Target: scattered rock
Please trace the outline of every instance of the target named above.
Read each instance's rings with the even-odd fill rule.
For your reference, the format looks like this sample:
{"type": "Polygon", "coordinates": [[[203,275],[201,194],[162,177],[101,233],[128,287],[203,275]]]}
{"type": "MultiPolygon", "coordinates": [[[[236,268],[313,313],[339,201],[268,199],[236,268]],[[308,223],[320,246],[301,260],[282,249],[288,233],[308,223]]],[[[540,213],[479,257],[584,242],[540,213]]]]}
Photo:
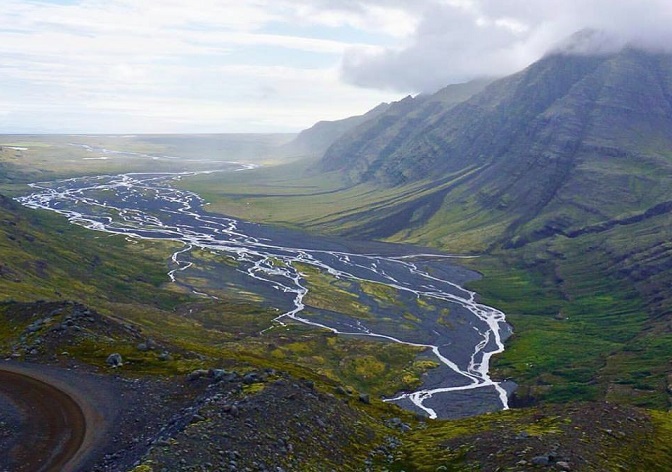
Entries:
{"type": "Polygon", "coordinates": [[[388,420],[387,419],[386,425],[389,427],[397,427],[401,425],[402,423],[401,419],[397,417],[394,417],[388,420]]]}
{"type": "Polygon", "coordinates": [[[158,357],[159,360],[162,361],[168,361],[172,359],[172,357],[168,351],[163,351],[158,357]]]}
{"type": "Polygon", "coordinates": [[[531,463],[535,465],[546,466],[551,464],[551,461],[550,461],[548,456],[537,456],[533,458],[532,457],[531,463]]]}
{"type": "Polygon", "coordinates": [[[231,381],[235,380],[239,378],[239,373],[229,371],[225,369],[208,369],[208,377],[212,379],[215,382],[227,381],[231,381]]]}
{"type": "Polygon", "coordinates": [[[190,382],[197,380],[204,377],[208,376],[208,370],[202,369],[198,369],[193,371],[187,375],[186,380],[190,382]]]}
{"type": "Polygon", "coordinates": [[[361,393],[359,396],[359,401],[365,404],[369,404],[371,403],[369,394],[361,393]]]}
{"type": "Polygon", "coordinates": [[[390,428],[398,429],[402,432],[405,433],[411,431],[412,428],[408,424],[404,423],[403,423],[401,419],[397,417],[393,417],[385,422],[385,425],[390,428]]]}
{"type": "Polygon", "coordinates": [[[524,440],[529,438],[531,436],[525,431],[521,431],[516,437],[515,439],[520,440],[524,440]]]}
{"type": "Polygon", "coordinates": [[[191,422],[192,423],[196,423],[198,422],[205,421],[206,418],[203,416],[199,414],[196,414],[192,417],[191,422]]]}
{"type": "Polygon", "coordinates": [[[250,384],[263,382],[263,381],[256,372],[252,372],[245,374],[243,377],[243,383],[248,385],[250,384]]]}
{"type": "Polygon", "coordinates": [[[123,365],[123,361],[122,356],[118,353],[112,353],[107,357],[106,362],[111,367],[115,368],[119,367],[123,365]]]}

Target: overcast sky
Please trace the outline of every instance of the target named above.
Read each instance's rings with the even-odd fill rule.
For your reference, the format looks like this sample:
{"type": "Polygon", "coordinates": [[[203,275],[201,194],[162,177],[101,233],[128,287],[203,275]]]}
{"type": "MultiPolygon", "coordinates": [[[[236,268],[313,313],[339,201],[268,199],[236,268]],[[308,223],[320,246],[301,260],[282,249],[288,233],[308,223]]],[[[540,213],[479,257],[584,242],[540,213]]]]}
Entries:
{"type": "Polygon", "coordinates": [[[177,132],[294,132],[323,119],[337,119],[364,112],[382,102],[482,76],[504,75],[524,68],[572,32],[589,27],[602,29],[613,35],[610,45],[633,41],[652,47],[672,45],[672,0],[0,0],[0,132],[128,133],[177,132]]]}

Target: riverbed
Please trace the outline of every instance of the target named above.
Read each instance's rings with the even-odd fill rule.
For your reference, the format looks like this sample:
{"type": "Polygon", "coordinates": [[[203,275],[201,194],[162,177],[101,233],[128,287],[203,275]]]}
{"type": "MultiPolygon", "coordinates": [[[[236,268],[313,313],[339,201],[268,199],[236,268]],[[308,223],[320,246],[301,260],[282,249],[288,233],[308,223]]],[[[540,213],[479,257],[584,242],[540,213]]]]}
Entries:
{"type": "MultiPolygon", "coordinates": [[[[505,339],[512,333],[501,310],[478,303],[476,294],[462,286],[478,275],[456,264],[459,258],[408,246],[324,238],[285,229],[251,223],[207,212],[204,200],[195,193],[177,188],[172,184],[195,173],[133,173],[82,177],[31,184],[34,193],[16,199],[27,207],[55,211],[74,223],[96,231],[125,235],[129,238],[172,240],[181,243],[181,249],[166,255],[171,266],[166,278],[179,285],[190,271],[197,270],[190,255],[195,250],[206,250],[235,262],[236,272],[247,278],[251,287],[267,294],[279,310],[279,315],[262,333],[293,323],[300,323],[346,336],[353,336],[426,348],[423,357],[434,359],[439,365],[426,374],[421,388],[411,392],[391,392],[386,400],[432,418],[452,418],[508,408],[508,398],[514,383],[493,381],[489,374],[491,356],[503,351],[505,339]],[[333,278],[357,284],[364,282],[378,285],[394,292],[394,304],[384,304],[363,292],[356,293],[369,314],[364,318],[349,313],[306,306],[310,288],[300,267],[309,267],[333,278]]],[[[218,298],[205,287],[189,285],[195,296],[218,298]]],[[[229,163],[217,172],[231,172],[250,169],[246,164],[229,163]]]]}

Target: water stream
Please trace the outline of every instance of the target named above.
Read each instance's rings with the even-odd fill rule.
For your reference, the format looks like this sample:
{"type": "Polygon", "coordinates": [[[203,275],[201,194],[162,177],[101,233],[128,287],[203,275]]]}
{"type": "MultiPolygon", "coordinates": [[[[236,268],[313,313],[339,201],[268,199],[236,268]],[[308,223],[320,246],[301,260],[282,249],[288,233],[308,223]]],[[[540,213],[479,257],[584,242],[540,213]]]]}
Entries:
{"type": "MultiPolygon", "coordinates": [[[[290,322],[298,322],[342,335],[362,337],[426,348],[426,357],[435,359],[440,365],[425,376],[422,388],[412,392],[402,392],[385,399],[433,418],[464,416],[508,407],[507,395],[514,386],[509,382],[495,382],[488,376],[491,356],[504,350],[503,340],[511,333],[503,312],[477,302],[475,293],[462,287],[474,274],[452,263],[451,256],[427,253],[410,247],[369,243],[350,244],[346,241],[324,239],[208,213],[204,208],[204,202],[197,194],[173,187],[174,181],[193,174],[185,173],[135,173],[76,178],[31,184],[34,193],[16,199],[27,207],[58,212],[74,223],[96,231],[125,235],[130,238],[166,239],[180,242],[184,245],[170,256],[171,268],[167,275],[176,284],[181,276],[194,268],[188,254],[197,247],[235,259],[239,271],[249,278],[250,283],[274,293],[281,311],[267,331],[290,322]],[[403,306],[382,306],[361,292],[362,303],[369,304],[372,316],[364,319],[333,311],[312,309],[304,304],[309,288],[299,264],[307,265],[343,281],[376,283],[392,289],[403,306]]],[[[199,296],[217,297],[200,287],[190,287],[199,296]]],[[[231,162],[228,172],[250,167],[231,162]]]]}

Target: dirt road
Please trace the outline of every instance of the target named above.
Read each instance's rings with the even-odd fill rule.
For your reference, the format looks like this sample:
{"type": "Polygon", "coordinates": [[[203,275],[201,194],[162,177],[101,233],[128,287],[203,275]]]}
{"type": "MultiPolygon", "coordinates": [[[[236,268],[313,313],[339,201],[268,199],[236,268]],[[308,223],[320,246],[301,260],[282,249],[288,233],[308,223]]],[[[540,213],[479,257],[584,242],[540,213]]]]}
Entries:
{"type": "Polygon", "coordinates": [[[81,398],[76,398],[72,388],[40,372],[15,366],[0,365],[0,401],[20,412],[21,424],[18,431],[14,431],[8,450],[0,450],[0,470],[23,472],[77,471],[80,457],[87,442],[87,408],[81,398]]]}

